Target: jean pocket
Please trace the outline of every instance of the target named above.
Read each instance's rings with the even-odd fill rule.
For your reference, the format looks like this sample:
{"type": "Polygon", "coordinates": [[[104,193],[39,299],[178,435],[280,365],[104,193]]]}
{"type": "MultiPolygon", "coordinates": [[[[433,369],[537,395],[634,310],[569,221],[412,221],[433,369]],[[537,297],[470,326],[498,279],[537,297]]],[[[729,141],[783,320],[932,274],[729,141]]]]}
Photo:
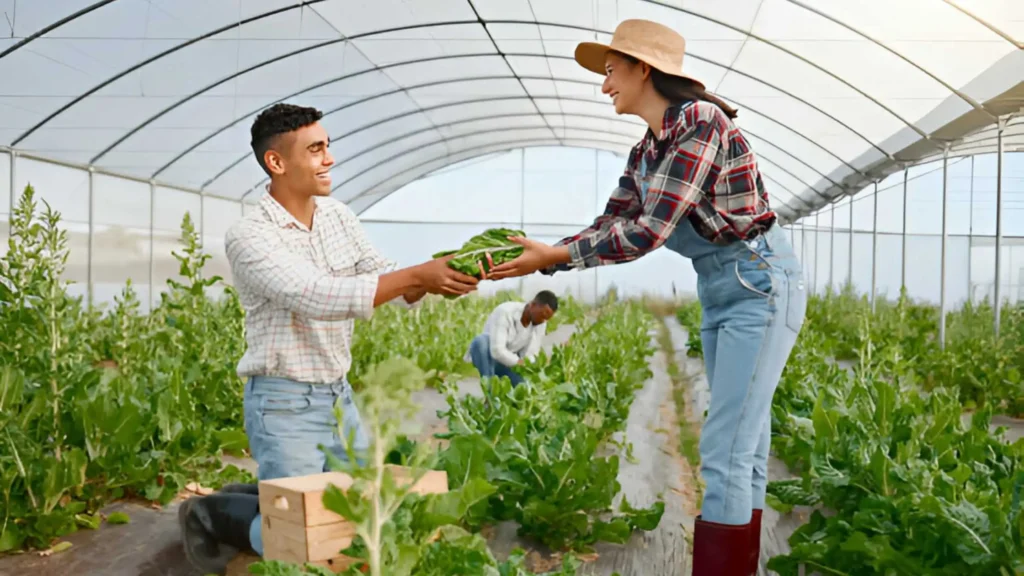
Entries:
{"type": "Polygon", "coordinates": [[[786,317],[785,319],[787,327],[797,333],[799,333],[805,321],[808,298],[802,270],[786,270],[787,282],[787,304],[786,317]]]}
{"type": "Polygon", "coordinates": [[[755,260],[737,260],[734,266],[735,276],[741,287],[747,291],[764,298],[770,298],[775,292],[775,279],[771,265],[759,258],[755,260]]]}
{"type": "Polygon", "coordinates": [[[258,396],[260,412],[264,415],[273,414],[300,414],[309,410],[311,406],[311,401],[308,395],[294,394],[296,395],[262,395],[258,396]]]}

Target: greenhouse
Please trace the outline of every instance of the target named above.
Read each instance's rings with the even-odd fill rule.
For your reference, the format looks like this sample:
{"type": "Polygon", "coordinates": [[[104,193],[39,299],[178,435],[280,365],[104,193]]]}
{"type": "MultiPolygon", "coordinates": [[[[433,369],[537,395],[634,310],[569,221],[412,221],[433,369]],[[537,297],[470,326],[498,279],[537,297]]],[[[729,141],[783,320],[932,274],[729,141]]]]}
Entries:
{"type": "Polygon", "coordinates": [[[1007,0],[375,0],[0,0],[0,236],[0,574],[410,574],[521,575],[1024,575],[1024,3],[1007,0]],[[311,108],[330,148],[306,222],[277,192],[298,186],[276,134],[256,154],[257,130],[282,104],[311,108]],[[644,145],[663,146],[662,134],[630,103],[658,101],[679,111],[676,157],[650,176],[644,145]],[[721,310],[729,288],[769,315],[756,341],[721,310]],[[722,266],[729,230],[759,229],[764,193],[775,223],[736,243],[753,256],[722,266]],[[700,130],[712,108],[717,142],[712,185],[681,177],[710,164],[700,130]],[[658,88],[666,76],[701,86],[697,103],[672,104],[658,88]],[[493,331],[511,311],[509,346],[515,361],[506,366],[493,331]],[[739,196],[741,158],[755,158],[757,186],[739,196]],[[283,473],[289,451],[315,453],[319,464],[283,473]],[[365,427],[366,457],[350,458],[352,422],[365,427]],[[594,73],[580,55],[587,46],[610,45],[594,73]],[[309,389],[302,394],[260,392],[262,379],[309,389]],[[341,313],[348,279],[371,286],[341,313]],[[450,292],[454,269],[473,277],[471,294],[450,292]],[[634,93],[624,70],[652,73],[634,93]],[[688,206],[688,218],[665,218],[668,204],[688,206]],[[224,496],[226,520],[211,512],[224,496]],[[290,279],[268,289],[271,273],[290,279]],[[551,259],[525,269],[532,254],[551,259]]]}

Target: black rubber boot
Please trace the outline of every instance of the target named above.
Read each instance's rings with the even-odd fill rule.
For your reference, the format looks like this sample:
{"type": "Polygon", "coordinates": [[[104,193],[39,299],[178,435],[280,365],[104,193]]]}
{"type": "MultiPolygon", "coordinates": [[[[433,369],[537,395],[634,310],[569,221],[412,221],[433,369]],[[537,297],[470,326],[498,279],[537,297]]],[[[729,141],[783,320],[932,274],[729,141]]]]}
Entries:
{"type": "Polygon", "coordinates": [[[253,484],[243,483],[231,483],[223,486],[218,492],[221,493],[239,493],[250,494],[258,496],[258,484],[254,483],[253,484]]]}
{"type": "Polygon", "coordinates": [[[192,497],[182,503],[179,509],[179,524],[183,545],[189,562],[204,574],[224,574],[228,563],[241,551],[252,551],[249,536],[251,523],[259,512],[258,496],[241,493],[216,493],[203,497],[192,497]]]}

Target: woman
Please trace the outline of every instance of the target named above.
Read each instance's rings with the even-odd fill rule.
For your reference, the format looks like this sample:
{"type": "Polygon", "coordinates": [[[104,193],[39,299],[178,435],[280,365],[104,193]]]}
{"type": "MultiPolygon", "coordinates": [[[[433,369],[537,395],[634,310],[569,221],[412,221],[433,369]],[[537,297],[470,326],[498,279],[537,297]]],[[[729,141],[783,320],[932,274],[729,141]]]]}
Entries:
{"type": "Polygon", "coordinates": [[[701,335],[711,399],[700,442],[701,468],[706,487],[702,512],[695,522],[693,576],[744,576],[756,573],[760,546],[760,518],[765,499],[773,395],[805,317],[806,301],[801,267],[771,209],[751,146],[732,121],[737,111],[705,91],[703,84],[681,72],[686,41],[671,29],[647,20],[627,20],[618,25],[610,45],[581,43],[574,56],[582,67],[606,76],[601,92],[610,96],[618,114],[633,114],[645,120],[651,129],[631,151],[625,172],[601,215],[587,229],[552,246],[522,238],[513,239],[526,248],[521,256],[490,271],[489,278],[496,279],[630,262],[662,246],[690,259],[698,275],[698,294],[703,310],[701,335]]]}

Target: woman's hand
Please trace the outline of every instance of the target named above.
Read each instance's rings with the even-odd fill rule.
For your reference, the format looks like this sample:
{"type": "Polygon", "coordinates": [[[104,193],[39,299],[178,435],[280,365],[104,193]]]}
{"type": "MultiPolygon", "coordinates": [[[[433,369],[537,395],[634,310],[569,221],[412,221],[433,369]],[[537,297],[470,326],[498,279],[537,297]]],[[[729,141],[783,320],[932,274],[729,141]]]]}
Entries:
{"type": "Polygon", "coordinates": [[[491,280],[524,276],[546,268],[555,264],[568,262],[570,258],[568,248],[560,246],[552,246],[526,238],[518,237],[509,237],[510,240],[524,247],[524,252],[518,257],[510,261],[495,267],[488,273],[487,278],[491,280]]]}

